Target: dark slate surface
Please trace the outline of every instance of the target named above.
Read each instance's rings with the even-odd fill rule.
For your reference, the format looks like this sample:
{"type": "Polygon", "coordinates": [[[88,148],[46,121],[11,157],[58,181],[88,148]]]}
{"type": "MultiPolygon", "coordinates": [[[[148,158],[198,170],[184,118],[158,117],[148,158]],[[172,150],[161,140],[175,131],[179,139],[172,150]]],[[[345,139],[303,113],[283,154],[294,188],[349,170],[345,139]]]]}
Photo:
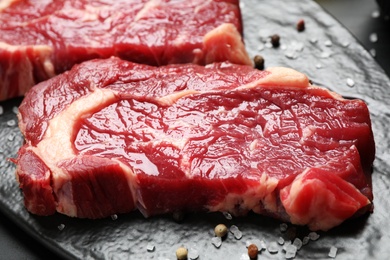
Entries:
{"type": "MultiPolygon", "coordinates": [[[[258,54],[264,55],[266,67],[275,66],[285,66],[294,68],[307,74],[314,83],[327,87],[345,96],[364,99],[368,104],[371,113],[373,129],[377,146],[377,151],[373,174],[374,197],[375,209],[373,214],[350,221],[326,233],[320,233],[320,238],[316,241],[311,241],[297,253],[296,259],[326,259],[332,245],[338,248],[337,259],[385,259],[390,257],[390,222],[388,221],[390,173],[390,139],[389,135],[390,121],[390,80],[370,55],[347,30],[315,3],[309,0],[275,1],[244,0],[242,4],[245,32],[245,40],[251,56],[258,54]],[[276,49],[268,46],[267,37],[276,33],[281,36],[281,46],[276,49]],[[295,23],[302,18],[306,21],[306,30],[300,33],[295,30],[295,23]],[[348,77],[354,82],[354,86],[348,86],[347,81],[348,77]]],[[[137,212],[117,216],[116,221],[110,218],[96,221],[73,219],[59,215],[48,217],[35,217],[24,210],[23,199],[15,181],[14,166],[7,158],[14,157],[23,140],[17,128],[15,111],[20,100],[1,102],[4,112],[0,117],[0,210],[10,221],[37,241],[36,246],[42,246],[42,250],[51,249],[55,255],[70,259],[175,259],[175,249],[182,245],[188,247],[192,253],[198,252],[199,259],[246,259],[246,241],[253,239],[263,239],[267,245],[278,240],[280,236],[287,238],[292,232],[282,233],[279,228],[280,222],[265,217],[253,215],[243,218],[235,218],[228,220],[221,214],[194,214],[186,217],[182,223],[176,223],[169,215],[145,219],[137,212]],[[227,226],[236,225],[242,232],[242,239],[237,239],[230,233],[217,250],[211,243],[214,225],[224,222],[227,226]],[[154,251],[148,251],[148,246],[154,246],[154,251]]],[[[266,251],[261,252],[260,259],[286,259],[281,245],[277,245],[278,252],[273,254],[266,251]]],[[[299,228],[296,235],[301,238],[308,234],[307,230],[299,228]]],[[[16,249],[14,260],[19,257],[16,249]]],[[[37,259],[41,257],[40,253],[36,253],[37,259]]]]}

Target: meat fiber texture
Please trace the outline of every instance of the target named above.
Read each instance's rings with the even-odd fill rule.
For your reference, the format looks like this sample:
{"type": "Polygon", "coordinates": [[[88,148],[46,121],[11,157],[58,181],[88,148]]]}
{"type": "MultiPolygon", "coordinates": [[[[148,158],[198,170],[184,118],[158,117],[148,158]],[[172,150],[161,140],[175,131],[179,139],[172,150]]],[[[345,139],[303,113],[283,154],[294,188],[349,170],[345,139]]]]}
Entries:
{"type": "Polygon", "coordinates": [[[39,82],[46,80],[69,69],[75,64],[94,58],[107,58],[113,56],[139,63],[153,65],[160,65],[176,63],[189,63],[206,64],[218,61],[228,61],[239,64],[250,64],[251,61],[245,49],[242,39],[242,23],[238,0],[114,0],[95,1],[91,0],[73,0],[57,1],[51,0],[37,1],[1,0],[0,5],[0,101],[11,98],[24,95],[26,91],[39,82]]]}
{"type": "Polygon", "coordinates": [[[153,67],[111,58],[85,62],[58,76],[39,84],[29,91],[19,108],[19,125],[26,142],[15,159],[17,177],[24,195],[25,205],[30,212],[40,215],[49,215],[58,212],[69,216],[83,218],[101,218],[138,209],[146,216],[179,211],[194,211],[229,212],[235,215],[244,215],[251,211],[300,225],[306,225],[313,230],[327,230],[340,224],[346,219],[371,211],[373,199],[371,177],[375,148],[368,108],[362,100],[347,100],[329,90],[311,85],[305,75],[288,68],[271,68],[263,72],[244,65],[234,65],[226,62],[203,66],[190,64],[153,67]]]}

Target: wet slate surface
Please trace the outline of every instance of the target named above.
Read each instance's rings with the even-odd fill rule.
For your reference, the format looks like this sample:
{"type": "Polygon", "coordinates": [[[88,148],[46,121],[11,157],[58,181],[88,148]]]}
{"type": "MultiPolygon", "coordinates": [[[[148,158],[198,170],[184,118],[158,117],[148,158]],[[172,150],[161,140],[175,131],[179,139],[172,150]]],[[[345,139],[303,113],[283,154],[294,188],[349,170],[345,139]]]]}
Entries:
{"type": "MultiPolygon", "coordinates": [[[[334,246],[338,248],[337,259],[384,259],[390,257],[390,224],[388,217],[390,190],[390,132],[390,80],[372,58],[344,28],[312,1],[286,1],[244,0],[241,4],[245,29],[245,41],[251,56],[261,54],[265,59],[265,66],[284,66],[291,67],[307,74],[314,83],[327,87],[345,96],[359,98],[366,101],[370,109],[377,150],[373,173],[374,199],[375,208],[373,214],[349,221],[326,233],[320,233],[320,238],[304,246],[298,252],[295,259],[327,259],[330,248],[334,246]],[[280,35],[281,41],[279,48],[269,47],[268,36],[276,33],[280,35]],[[306,21],[306,31],[296,32],[295,23],[302,18],[306,21]],[[347,84],[348,77],[354,82],[353,86],[347,84]]],[[[6,159],[14,156],[23,141],[16,124],[16,111],[20,99],[0,103],[3,109],[0,119],[0,197],[0,210],[23,229],[64,258],[73,259],[175,259],[175,249],[183,244],[200,259],[246,259],[246,241],[254,239],[263,239],[268,245],[281,237],[290,237],[292,228],[287,232],[280,232],[280,222],[264,217],[255,215],[229,220],[219,213],[207,214],[193,214],[187,217],[180,223],[175,222],[169,215],[145,219],[137,212],[117,216],[117,220],[111,218],[95,221],[74,219],[59,215],[44,217],[33,216],[24,210],[23,199],[15,181],[14,165],[6,159]],[[214,226],[219,223],[225,223],[228,227],[235,224],[242,232],[242,239],[237,239],[230,232],[219,249],[211,244],[214,226]],[[147,249],[154,246],[154,250],[147,249]]],[[[286,259],[281,245],[277,245],[278,252],[272,254],[267,251],[261,251],[261,259],[286,259]]],[[[302,238],[308,234],[307,230],[298,228],[296,236],[302,238]]]]}

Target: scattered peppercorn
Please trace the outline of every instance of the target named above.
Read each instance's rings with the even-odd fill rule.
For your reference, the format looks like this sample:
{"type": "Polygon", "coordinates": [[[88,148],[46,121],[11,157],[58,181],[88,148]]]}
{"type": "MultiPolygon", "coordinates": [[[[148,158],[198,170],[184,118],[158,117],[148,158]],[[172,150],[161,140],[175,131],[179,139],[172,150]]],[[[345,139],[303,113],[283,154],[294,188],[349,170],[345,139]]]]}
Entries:
{"type": "Polygon", "coordinates": [[[298,32],[301,32],[305,30],[305,23],[303,19],[301,19],[297,22],[296,27],[298,32]]]}
{"type": "Polygon", "coordinates": [[[257,259],[258,253],[258,247],[254,244],[250,244],[248,247],[248,255],[250,259],[257,259]]]}
{"type": "Polygon", "coordinates": [[[277,47],[279,47],[280,43],[280,36],[277,34],[275,34],[271,36],[271,42],[272,46],[276,48],[277,47]]]}
{"type": "Polygon", "coordinates": [[[253,60],[254,60],[254,65],[256,69],[263,70],[264,68],[264,58],[260,55],[256,55],[253,60]]]}
{"type": "Polygon", "coordinates": [[[179,247],[176,251],[176,256],[178,260],[186,260],[188,255],[188,251],[187,249],[183,247],[179,247]]]}
{"type": "Polygon", "coordinates": [[[221,238],[225,236],[226,235],[228,230],[226,226],[227,225],[222,224],[218,224],[215,228],[214,230],[215,234],[217,237],[221,237],[221,238]]]}

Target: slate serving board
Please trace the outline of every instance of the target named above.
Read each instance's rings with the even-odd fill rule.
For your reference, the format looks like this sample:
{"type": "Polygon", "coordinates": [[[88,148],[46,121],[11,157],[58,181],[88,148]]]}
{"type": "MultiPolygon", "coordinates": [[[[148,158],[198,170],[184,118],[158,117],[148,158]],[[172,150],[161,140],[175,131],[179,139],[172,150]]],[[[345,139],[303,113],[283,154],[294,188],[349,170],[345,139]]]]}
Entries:
{"type": "MultiPolygon", "coordinates": [[[[264,56],[266,67],[277,66],[290,67],[307,74],[314,83],[328,88],[346,97],[360,98],[366,101],[370,110],[377,151],[373,171],[374,201],[375,208],[373,214],[349,221],[325,233],[319,233],[320,238],[305,245],[298,252],[295,259],[326,259],[332,246],[337,247],[337,259],[385,259],[390,257],[390,223],[388,219],[388,210],[390,206],[390,134],[390,80],[369,54],[349,32],[311,0],[270,1],[260,0],[242,0],[241,4],[244,26],[245,42],[251,57],[257,54],[264,56]],[[280,45],[277,49],[270,46],[269,38],[272,34],[280,34],[280,45]],[[306,21],[306,31],[298,32],[295,27],[297,21],[302,18],[306,21]]],[[[280,227],[281,222],[268,218],[252,214],[247,217],[228,219],[221,213],[207,213],[187,215],[184,220],[179,223],[173,220],[171,216],[161,216],[145,219],[137,212],[95,221],[74,219],[59,214],[48,217],[39,217],[29,214],[23,206],[23,199],[14,176],[15,167],[7,158],[14,157],[23,140],[17,126],[16,111],[21,99],[15,99],[0,103],[3,112],[0,116],[0,210],[43,244],[57,252],[59,257],[70,259],[175,259],[175,250],[182,245],[188,248],[191,254],[201,259],[247,259],[246,242],[255,239],[261,239],[268,245],[282,237],[286,239],[297,236],[301,239],[310,232],[304,228],[296,228],[290,226],[288,232],[281,232],[280,227]],[[224,239],[220,248],[216,248],[211,242],[214,226],[222,222],[228,226],[236,225],[243,234],[239,240],[231,233],[224,239]]],[[[277,252],[273,253],[263,250],[260,254],[260,259],[285,259],[286,256],[282,245],[276,244],[277,252]]]]}

